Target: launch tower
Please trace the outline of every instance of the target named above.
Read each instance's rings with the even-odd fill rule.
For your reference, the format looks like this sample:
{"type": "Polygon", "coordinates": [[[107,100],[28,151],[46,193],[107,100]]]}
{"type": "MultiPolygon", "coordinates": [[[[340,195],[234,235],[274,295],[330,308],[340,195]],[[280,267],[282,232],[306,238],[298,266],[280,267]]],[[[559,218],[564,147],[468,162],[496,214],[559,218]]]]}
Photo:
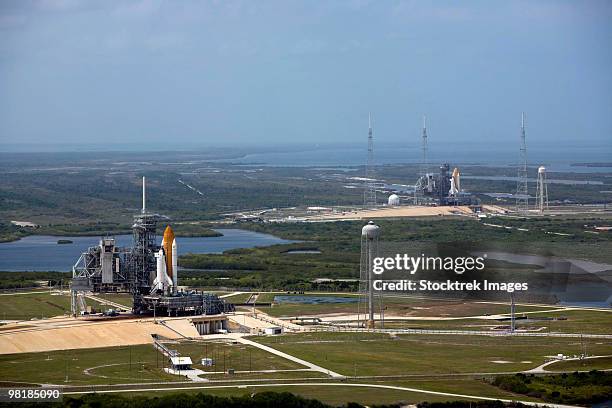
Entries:
{"type": "Polygon", "coordinates": [[[146,210],[146,184],[143,176],[142,183],[142,211],[134,217],[133,230],[133,247],[117,247],[114,237],[105,237],[100,240],[100,244],[89,248],[83,252],[73,267],[73,277],[71,285],[71,307],[73,316],[86,312],[84,294],[88,292],[127,292],[133,295],[133,314],[152,313],[172,315],[185,314],[218,314],[233,310],[233,305],[225,303],[214,294],[191,291],[178,291],[177,244],[171,226],[166,227],[161,244],[157,245],[157,224],[163,218],[146,210]]]}

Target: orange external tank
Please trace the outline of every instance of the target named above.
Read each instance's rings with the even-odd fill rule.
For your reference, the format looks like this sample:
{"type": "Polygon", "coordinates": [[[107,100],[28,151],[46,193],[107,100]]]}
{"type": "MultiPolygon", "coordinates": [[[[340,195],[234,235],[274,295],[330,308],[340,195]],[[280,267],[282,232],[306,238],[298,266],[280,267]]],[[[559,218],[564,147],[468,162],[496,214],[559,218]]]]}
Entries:
{"type": "Polygon", "coordinates": [[[171,227],[168,225],[165,230],[163,236],[163,241],[162,245],[164,250],[166,263],[166,269],[168,277],[172,279],[174,274],[173,267],[173,260],[172,258],[173,254],[172,247],[175,239],[175,235],[171,227]]]}

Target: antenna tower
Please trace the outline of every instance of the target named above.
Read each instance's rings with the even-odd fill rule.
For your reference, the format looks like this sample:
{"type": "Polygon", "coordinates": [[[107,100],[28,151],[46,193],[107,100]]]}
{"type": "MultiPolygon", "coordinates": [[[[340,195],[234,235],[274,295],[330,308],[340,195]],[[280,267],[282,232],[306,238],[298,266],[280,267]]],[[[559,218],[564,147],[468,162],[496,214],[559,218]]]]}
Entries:
{"type": "Polygon", "coordinates": [[[524,214],[528,212],[528,203],[529,199],[528,192],[527,157],[527,152],[525,130],[525,114],[522,112],[521,123],[521,141],[519,162],[517,182],[516,201],[516,211],[524,214]]]}
{"type": "Polygon", "coordinates": [[[368,141],[368,149],[366,165],[364,200],[364,207],[371,207],[376,206],[376,193],[374,175],[373,169],[374,151],[372,127],[371,116],[369,114],[368,141]]]}

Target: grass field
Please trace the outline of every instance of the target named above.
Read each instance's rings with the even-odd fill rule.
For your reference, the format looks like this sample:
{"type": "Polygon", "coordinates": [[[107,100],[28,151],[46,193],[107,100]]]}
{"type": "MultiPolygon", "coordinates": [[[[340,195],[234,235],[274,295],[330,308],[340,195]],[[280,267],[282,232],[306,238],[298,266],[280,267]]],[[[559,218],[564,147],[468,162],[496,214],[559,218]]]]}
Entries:
{"type": "Polygon", "coordinates": [[[243,293],[231,296],[230,296],[223,298],[223,300],[232,303],[239,304],[244,303],[250,298],[252,294],[250,293],[243,293]]]}
{"type": "MultiPolygon", "coordinates": [[[[203,393],[220,396],[240,396],[267,391],[282,392],[289,392],[308,398],[314,398],[332,405],[343,406],[349,401],[356,402],[367,405],[401,403],[406,404],[426,401],[434,402],[466,400],[466,398],[446,396],[407,391],[369,387],[357,387],[343,386],[340,382],[330,386],[315,385],[311,386],[305,385],[291,386],[287,385],[254,387],[246,386],[238,386],[234,388],[197,390],[184,390],[180,392],[193,393],[203,393]]],[[[439,378],[441,379],[413,380],[395,380],[391,381],[346,379],[350,383],[358,383],[397,386],[433,391],[484,396],[492,398],[517,399],[537,401],[535,399],[525,396],[519,396],[498,388],[478,379],[466,378],[439,378]]],[[[158,391],[153,395],[159,395],[176,393],[176,391],[158,391]]],[[[141,393],[130,393],[129,396],[144,395],[141,393]]]]}
{"type": "MultiPolygon", "coordinates": [[[[510,305],[451,299],[428,299],[412,297],[388,296],[383,299],[386,310],[385,314],[400,316],[417,316],[428,317],[432,316],[455,317],[502,314],[509,313],[510,305]]],[[[302,295],[286,295],[278,293],[270,297],[270,301],[277,295],[296,297],[296,303],[291,303],[291,299],[286,300],[282,303],[276,303],[271,306],[262,306],[257,308],[263,312],[277,317],[284,316],[296,316],[320,314],[345,313],[357,313],[358,302],[336,303],[325,303],[313,304],[297,303],[298,297],[309,296],[331,296],[356,300],[357,296],[353,294],[315,294],[309,293],[302,295]]],[[[555,307],[518,305],[516,309],[517,313],[537,311],[545,311],[555,307]]]]}
{"type": "Polygon", "coordinates": [[[177,381],[179,377],[164,373],[161,369],[162,365],[167,363],[160,353],[154,349],[152,345],[142,345],[138,346],[71,350],[40,353],[32,353],[0,355],[0,377],[1,381],[18,382],[60,384],[103,384],[162,381],[177,381]],[[90,369],[89,375],[83,370],[90,369]]]}
{"type": "Polygon", "coordinates": [[[302,369],[306,367],[291,361],[251,346],[242,344],[233,344],[225,342],[192,342],[170,343],[166,345],[170,348],[179,351],[181,355],[191,357],[194,364],[193,367],[206,371],[225,371],[231,368],[237,371],[302,369]],[[207,357],[213,359],[216,365],[212,367],[205,367],[201,365],[201,359],[207,357]]]}
{"type": "MultiPolygon", "coordinates": [[[[123,305],[129,308],[131,308],[133,304],[133,295],[128,293],[100,293],[95,295],[96,297],[123,305]]],[[[91,299],[87,299],[88,303],[91,299]]]]}
{"type": "MultiPolygon", "coordinates": [[[[516,321],[518,329],[534,329],[543,328],[542,332],[584,333],[599,334],[612,334],[612,313],[604,311],[587,311],[574,310],[570,311],[530,314],[527,320],[520,319],[516,321]],[[541,318],[556,318],[560,320],[537,320],[541,318]]],[[[396,321],[389,321],[385,322],[385,328],[439,329],[458,330],[488,330],[494,326],[508,325],[510,323],[506,321],[475,319],[462,319],[460,320],[440,320],[418,321],[417,320],[400,322],[396,321]]]]}
{"type": "MultiPolygon", "coordinates": [[[[422,393],[388,389],[382,389],[367,387],[353,387],[334,384],[330,386],[308,385],[292,386],[288,385],[278,386],[264,386],[253,387],[237,385],[233,388],[181,390],[180,393],[204,393],[210,395],[230,397],[248,395],[269,391],[274,392],[289,392],[307,398],[316,399],[334,406],[343,406],[350,402],[356,402],[367,405],[390,404],[399,402],[408,403],[414,403],[422,401],[437,402],[458,400],[457,398],[440,396],[422,393]]],[[[136,392],[127,394],[133,397],[142,396],[151,396],[151,392],[144,393],[136,392]]],[[[176,394],[178,391],[156,391],[153,395],[176,394]]]]}
{"type": "MultiPolygon", "coordinates": [[[[164,357],[150,345],[126,347],[85,349],[39,353],[10,354],[0,356],[0,377],[1,381],[64,384],[67,376],[69,384],[107,384],[161,381],[181,381],[185,378],[164,373],[161,369],[168,366],[167,358],[164,357]]],[[[194,363],[192,367],[207,371],[222,371],[232,368],[237,371],[262,370],[283,370],[304,369],[301,365],[248,345],[217,342],[182,342],[166,344],[169,348],[179,351],[182,356],[189,356],[194,363]],[[216,364],[212,367],[203,367],[200,360],[205,357],[213,358],[216,364]]],[[[313,373],[305,371],[262,374],[254,374],[242,373],[236,374],[231,377],[235,379],[266,378],[304,378],[321,377],[321,373],[313,373]]],[[[222,374],[210,374],[210,379],[223,379],[228,377],[222,374]]]]}
{"type": "MultiPolygon", "coordinates": [[[[0,318],[12,320],[28,320],[34,318],[45,318],[69,314],[70,310],[70,297],[68,291],[61,294],[51,293],[46,290],[41,292],[30,292],[0,295],[0,318]]],[[[87,298],[87,304],[97,309],[107,309],[108,307],[87,298]]]]}
{"type": "MultiPolygon", "coordinates": [[[[565,372],[570,371],[579,371],[602,370],[607,370],[612,369],[612,357],[606,357],[604,358],[587,359],[582,361],[561,361],[550,365],[546,367],[546,370],[551,371],[565,372]]],[[[610,349],[608,354],[612,354],[612,349],[610,349]]]]}
{"type": "MultiPolygon", "coordinates": [[[[365,375],[433,374],[470,373],[490,373],[528,370],[544,362],[548,356],[560,353],[568,355],[578,354],[581,349],[580,339],[511,337],[402,335],[394,339],[386,335],[369,334],[365,336],[353,333],[308,333],[269,338],[260,336],[257,341],[345,375],[365,375]]],[[[609,353],[612,341],[585,339],[590,354],[609,353]]]]}

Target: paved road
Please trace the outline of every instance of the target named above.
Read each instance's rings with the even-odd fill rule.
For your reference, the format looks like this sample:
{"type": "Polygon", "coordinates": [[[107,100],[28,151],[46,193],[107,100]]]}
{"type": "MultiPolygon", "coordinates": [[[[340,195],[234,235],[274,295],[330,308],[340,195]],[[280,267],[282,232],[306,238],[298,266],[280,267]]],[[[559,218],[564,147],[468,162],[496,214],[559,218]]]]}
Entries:
{"type": "Polygon", "coordinates": [[[235,338],[238,342],[255,347],[276,355],[297,363],[305,366],[311,369],[311,370],[320,372],[330,376],[333,378],[345,378],[345,376],[309,362],[298,358],[288,354],[275,349],[253,341],[247,339],[243,337],[237,337],[235,338]]]}
{"type": "Polygon", "coordinates": [[[101,297],[92,295],[90,294],[85,294],[84,296],[89,299],[96,301],[99,303],[109,305],[114,307],[115,309],[128,312],[131,312],[131,307],[126,306],[122,304],[108,300],[105,299],[101,297]]]}
{"type": "Polygon", "coordinates": [[[142,388],[115,390],[106,390],[90,391],[92,390],[64,392],[65,395],[97,393],[99,394],[106,393],[150,392],[163,391],[173,391],[203,389],[218,389],[237,388],[241,389],[263,387],[299,387],[303,386],[314,387],[324,387],[328,386],[335,387],[345,387],[374,388],[386,390],[394,390],[425,394],[445,396],[466,399],[484,400],[493,401],[499,400],[505,402],[519,402],[526,405],[535,406],[540,406],[544,405],[556,408],[576,408],[576,406],[547,403],[516,400],[503,399],[479,396],[426,390],[414,388],[389,385],[375,384],[347,383],[338,382],[328,383],[314,382],[312,383],[290,383],[256,384],[226,385],[211,386],[209,385],[203,386],[177,387],[153,388],[142,388]]]}
{"type": "MultiPolygon", "coordinates": [[[[549,373],[551,372],[545,369],[548,365],[565,361],[577,361],[582,360],[578,357],[576,358],[568,358],[561,360],[555,359],[544,363],[532,369],[525,371],[525,373],[549,373]]],[[[583,358],[585,359],[590,359],[605,358],[612,357],[612,355],[603,355],[599,356],[589,356],[583,358]]],[[[602,371],[607,371],[606,369],[602,371]]]]}

